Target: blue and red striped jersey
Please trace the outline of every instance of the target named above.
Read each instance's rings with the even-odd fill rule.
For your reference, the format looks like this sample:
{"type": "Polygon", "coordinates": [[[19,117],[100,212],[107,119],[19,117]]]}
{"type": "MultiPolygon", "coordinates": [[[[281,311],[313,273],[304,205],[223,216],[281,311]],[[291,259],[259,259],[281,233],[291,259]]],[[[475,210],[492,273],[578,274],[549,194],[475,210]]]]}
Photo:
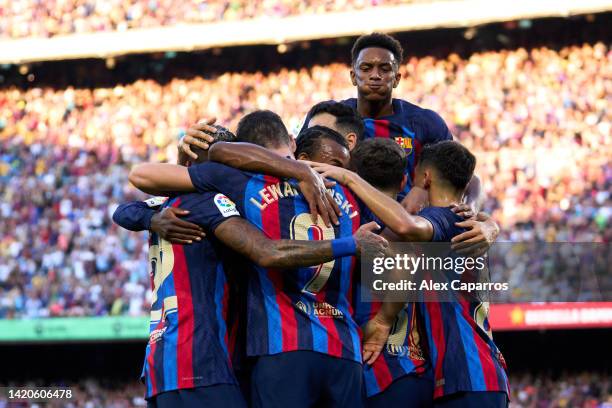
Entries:
{"type": "MultiPolygon", "coordinates": [[[[375,137],[390,138],[394,140],[405,149],[408,161],[406,171],[408,181],[404,190],[401,194],[402,199],[411,188],[415,168],[419,158],[421,149],[425,145],[447,140],[452,140],[452,136],[445,122],[438,114],[431,110],[425,109],[404,100],[394,98],[392,101],[393,111],[392,115],[376,118],[364,118],[365,134],[366,139],[375,137]]],[[[357,109],[357,98],[351,98],[340,102],[357,109]]]]}
{"type": "MultiPolygon", "coordinates": [[[[422,375],[428,372],[429,365],[426,352],[423,348],[423,343],[426,339],[423,328],[417,316],[417,311],[413,303],[407,303],[405,307],[397,317],[391,331],[389,339],[381,354],[371,366],[364,366],[364,384],[367,397],[371,397],[382,392],[395,381],[409,374],[422,375]]],[[[362,301],[361,280],[361,273],[356,273],[353,298],[356,322],[362,327],[375,316],[382,304],[376,301],[362,301]]],[[[381,227],[381,231],[386,227],[378,217],[357,197],[362,213],[362,224],[371,221],[376,221],[381,227]]]]}
{"type": "MultiPolygon", "coordinates": [[[[152,299],[149,341],[147,345],[142,377],[146,385],[146,398],[151,397],[166,391],[218,384],[237,384],[232,368],[231,358],[235,341],[235,325],[232,320],[239,312],[234,311],[229,301],[231,288],[228,284],[228,277],[218,254],[210,240],[206,239],[189,245],[176,245],[162,239],[155,233],[150,233],[149,252],[152,299]]],[[[200,224],[212,209],[204,203],[200,194],[186,194],[168,200],[163,206],[179,207],[191,211],[185,220],[200,224]]]]}
{"type": "MultiPolygon", "coordinates": [[[[393,326],[388,340],[381,354],[371,366],[364,366],[364,382],[367,398],[371,397],[382,392],[395,381],[409,374],[422,375],[426,373],[429,366],[425,351],[422,346],[422,341],[426,341],[424,333],[417,316],[417,311],[413,303],[407,303],[405,308],[399,313],[393,326]]],[[[355,304],[356,314],[355,319],[360,326],[366,325],[367,321],[374,317],[380,308],[380,302],[361,302],[357,300],[355,304]]],[[[360,292],[356,291],[355,298],[360,297],[360,292]]]]}
{"type": "MultiPolygon", "coordinates": [[[[434,399],[459,392],[480,391],[499,391],[509,393],[509,386],[505,362],[502,355],[493,340],[488,318],[488,302],[483,302],[459,299],[451,302],[425,302],[417,304],[427,333],[428,347],[435,380],[434,399]]],[[[432,242],[449,242],[455,236],[465,231],[454,223],[464,220],[447,207],[427,207],[417,214],[431,221],[434,233],[432,242]]]]}
{"type": "MultiPolygon", "coordinates": [[[[356,262],[354,257],[343,257],[315,267],[282,270],[269,269],[253,264],[249,279],[247,302],[247,354],[251,356],[268,355],[298,350],[309,350],[361,362],[360,331],[352,316],[353,312],[351,304],[353,272],[356,262]]],[[[360,227],[360,213],[356,200],[348,190],[338,184],[330,191],[343,212],[338,226],[326,227],[320,219],[318,224],[312,224],[308,206],[294,181],[245,172],[216,163],[205,163],[189,168],[191,179],[198,191],[209,194],[208,200],[221,209],[225,205],[223,201],[228,199],[234,202],[238,212],[271,239],[317,240],[350,237],[360,227]]],[[[212,229],[223,221],[225,217],[217,217],[217,221],[209,222],[212,229]]]]}

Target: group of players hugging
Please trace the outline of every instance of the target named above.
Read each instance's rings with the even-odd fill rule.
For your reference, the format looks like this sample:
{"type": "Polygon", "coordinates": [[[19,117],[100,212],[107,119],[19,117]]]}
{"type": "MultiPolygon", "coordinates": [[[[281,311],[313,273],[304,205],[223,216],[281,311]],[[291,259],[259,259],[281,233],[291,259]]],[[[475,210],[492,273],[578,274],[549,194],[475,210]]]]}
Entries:
{"type": "Polygon", "coordinates": [[[478,209],[481,196],[474,155],[455,140],[440,115],[391,96],[400,79],[401,45],[392,36],[376,33],[360,37],[353,46],[350,76],[358,98],[318,103],[309,111],[299,135],[294,140],[277,114],[261,109],[240,119],[235,134],[207,119],[192,126],[179,144],[178,164],[142,163],[133,168],[128,178],[133,185],[156,198],[121,204],[112,217],[117,224],[132,231],[149,230],[152,295],[150,333],[142,374],[149,407],[444,407],[507,407],[509,389],[505,363],[491,336],[486,313],[488,306],[479,301],[429,302],[367,302],[360,298],[360,254],[387,254],[390,242],[448,242],[456,252],[484,253],[500,233],[497,224],[478,209]]]}

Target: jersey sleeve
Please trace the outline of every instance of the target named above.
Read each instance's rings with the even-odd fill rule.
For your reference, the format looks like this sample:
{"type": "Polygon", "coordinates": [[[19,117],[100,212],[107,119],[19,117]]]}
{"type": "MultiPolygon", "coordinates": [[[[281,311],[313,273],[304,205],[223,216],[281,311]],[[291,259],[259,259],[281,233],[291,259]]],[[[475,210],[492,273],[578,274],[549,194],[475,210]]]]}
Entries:
{"type": "Polygon", "coordinates": [[[452,135],[448,127],[442,118],[435,112],[425,108],[422,113],[421,117],[425,138],[425,144],[433,144],[441,141],[452,140],[452,135]]]}
{"type": "Polygon", "coordinates": [[[444,216],[444,213],[436,208],[424,208],[424,209],[418,213],[418,217],[419,216],[428,220],[432,224],[433,230],[432,242],[441,242],[450,241],[447,237],[446,231],[449,231],[452,227],[449,222],[448,218],[444,216]]]}
{"type": "Polygon", "coordinates": [[[135,201],[122,204],[115,210],[112,217],[113,221],[118,225],[128,230],[135,231],[142,231],[150,229],[151,219],[160,207],[167,199],[167,197],[154,197],[144,201],[135,201]]]}
{"type": "Polygon", "coordinates": [[[210,191],[200,194],[195,194],[191,198],[192,202],[189,206],[190,212],[186,220],[197,224],[210,233],[214,233],[215,229],[225,221],[230,218],[235,217],[240,217],[241,215],[234,202],[229,199],[226,195],[216,191],[210,191]]]}

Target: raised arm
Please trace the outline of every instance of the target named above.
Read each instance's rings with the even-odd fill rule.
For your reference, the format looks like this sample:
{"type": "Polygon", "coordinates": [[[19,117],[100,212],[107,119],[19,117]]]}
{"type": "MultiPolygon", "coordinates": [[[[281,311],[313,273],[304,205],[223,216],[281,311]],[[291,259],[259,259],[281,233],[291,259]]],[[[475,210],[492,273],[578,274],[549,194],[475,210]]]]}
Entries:
{"type": "Polygon", "coordinates": [[[230,248],[246,257],[258,265],[269,268],[285,269],[318,265],[340,257],[356,255],[366,251],[376,254],[383,253],[388,246],[388,242],[383,238],[371,232],[377,228],[374,222],[363,226],[351,237],[329,240],[314,241],[296,240],[272,240],[268,238],[258,229],[242,217],[232,217],[221,224],[215,229],[214,234],[219,240],[230,248]]]}
{"type": "Polygon", "coordinates": [[[152,208],[144,201],[133,201],[119,205],[113,214],[112,219],[118,225],[130,231],[142,231],[149,230],[151,225],[151,219],[157,212],[156,208],[152,208]]]}
{"type": "Polygon", "coordinates": [[[142,191],[154,195],[168,195],[172,192],[192,192],[196,190],[192,182],[186,167],[174,164],[156,163],[142,163],[133,167],[129,175],[129,181],[136,187],[142,191]]]}

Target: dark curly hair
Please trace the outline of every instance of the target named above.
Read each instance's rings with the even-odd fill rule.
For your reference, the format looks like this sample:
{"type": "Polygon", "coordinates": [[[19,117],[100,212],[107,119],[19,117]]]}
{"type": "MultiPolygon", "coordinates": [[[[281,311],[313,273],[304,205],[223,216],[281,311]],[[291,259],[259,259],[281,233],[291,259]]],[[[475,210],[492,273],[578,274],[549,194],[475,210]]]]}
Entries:
{"type": "Polygon", "coordinates": [[[399,65],[403,59],[403,48],[397,39],[387,34],[375,32],[371,34],[360,36],[355,42],[351,51],[351,61],[353,65],[356,61],[360,53],[363,49],[370,48],[382,48],[391,52],[399,65]]]}
{"type": "Polygon", "coordinates": [[[476,158],[470,151],[459,143],[454,141],[444,141],[433,144],[427,145],[422,149],[420,157],[420,166],[431,166],[436,169],[442,179],[446,181],[458,191],[463,191],[472,177],[476,163],[476,158]]]}

